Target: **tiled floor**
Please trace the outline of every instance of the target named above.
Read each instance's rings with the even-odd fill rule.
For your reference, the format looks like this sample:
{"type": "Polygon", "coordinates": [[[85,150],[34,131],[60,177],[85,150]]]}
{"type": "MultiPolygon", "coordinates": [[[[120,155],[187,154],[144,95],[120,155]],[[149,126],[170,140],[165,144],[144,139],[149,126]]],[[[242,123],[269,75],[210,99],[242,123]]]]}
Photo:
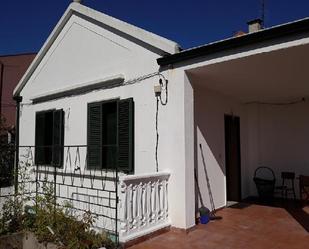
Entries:
{"type": "MultiPolygon", "coordinates": [[[[244,200],[245,203],[251,204],[266,205],[272,207],[280,207],[284,209],[301,225],[302,225],[305,230],[309,233],[309,204],[307,205],[306,206],[304,202],[295,201],[292,199],[286,200],[278,198],[275,198],[270,201],[266,203],[261,201],[259,198],[255,197],[249,197],[244,200]]],[[[239,203],[241,204],[237,204],[234,206],[241,205],[247,205],[243,203],[239,203]]]]}
{"type": "Polygon", "coordinates": [[[309,248],[309,234],[285,209],[272,207],[261,206],[252,204],[254,205],[245,205],[240,208],[226,208],[216,213],[224,218],[221,220],[213,221],[205,225],[198,225],[196,229],[187,234],[177,231],[170,231],[129,248],[131,249],[160,249],[175,248],[180,249],[185,248],[208,249],[212,248],[219,249],[292,249],[304,249],[309,248]]]}

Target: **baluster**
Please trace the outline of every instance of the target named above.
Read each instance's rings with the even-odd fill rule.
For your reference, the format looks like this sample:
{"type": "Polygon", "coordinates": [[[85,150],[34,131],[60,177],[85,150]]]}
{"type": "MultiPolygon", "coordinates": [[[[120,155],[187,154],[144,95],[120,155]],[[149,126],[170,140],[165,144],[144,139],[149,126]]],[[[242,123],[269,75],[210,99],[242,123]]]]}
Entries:
{"type": "Polygon", "coordinates": [[[151,193],[152,201],[152,213],[151,220],[154,221],[155,221],[156,217],[156,193],[155,189],[156,185],[156,182],[152,182],[151,186],[151,190],[152,194],[151,193]]]}
{"type": "Polygon", "coordinates": [[[163,187],[163,183],[161,179],[160,182],[159,186],[160,202],[160,220],[164,220],[164,198],[163,187]]]}
{"type": "Polygon", "coordinates": [[[145,226],[144,225],[146,221],[147,206],[146,205],[147,202],[146,201],[147,196],[146,191],[146,185],[142,183],[141,184],[141,194],[142,192],[141,201],[141,226],[145,226]]]}
{"type": "Polygon", "coordinates": [[[164,180],[160,180],[160,219],[163,220],[164,220],[164,217],[165,213],[164,215],[165,205],[165,201],[164,186],[164,180]]]}
{"type": "Polygon", "coordinates": [[[138,203],[137,196],[137,187],[135,184],[132,189],[132,194],[133,198],[132,202],[133,216],[133,229],[135,229],[137,225],[137,219],[138,221],[137,217],[138,215],[137,210],[138,212],[137,207],[137,201],[138,203]]]}
{"type": "Polygon", "coordinates": [[[128,228],[129,230],[132,229],[133,225],[133,192],[132,185],[131,183],[128,187],[128,215],[129,226],[128,228]]]}
{"type": "Polygon", "coordinates": [[[143,192],[142,188],[143,186],[141,181],[138,186],[138,215],[137,220],[138,218],[137,227],[140,228],[142,224],[143,215],[142,217],[142,194],[143,196],[142,190],[143,192]]]}
{"type": "Polygon", "coordinates": [[[165,187],[165,219],[167,219],[169,215],[168,213],[169,211],[168,195],[168,182],[169,181],[165,180],[165,185],[164,183],[165,187]]]}
{"type": "Polygon", "coordinates": [[[162,190],[162,219],[164,220],[166,217],[166,184],[165,186],[166,180],[164,180],[161,182],[162,190]]]}
{"type": "Polygon", "coordinates": [[[159,217],[159,200],[160,202],[159,197],[159,184],[158,186],[159,181],[158,180],[154,183],[154,187],[155,201],[154,199],[155,203],[155,221],[158,221],[159,217]]]}
{"type": "Polygon", "coordinates": [[[147,219],[146,220],[147,224],[150,224],[151,222],[152,209],[151,200],[152,195],[151,190],[151,182],[148,182],[147,185],[147,217],[146,215],[147,219]]]}
{"type": "Polygon", "coordinates": [[[144,225],[147,225],[148,219],[148,215],[149,211],[148,202],[149,195],[148,190],[148,184],[146,183],[144,183],[144,225]]]}
{"type": "Polygon", "coordinates": [[[162,181],[159,180],[158,183],[158,196],[159,200],[158,203],[159,209],[158,216],[158,220],[162,220],[163,216],[163,202],[162,187],[162,181]]]}
{"type": "Polygon", "coordinates": [[[160,183],[160,196],[161,200],[160,209],[160,219],[163,220],[164,220],[164,203],[165,199],[164,190],[164,180],[161,180],[160,183]]]}
{"type": "Polygon", "coordinates": [[[123,218],[121,226],[121,228],[123,232],[127,232],[128,228],[128,188],[126,184],[124,183],[122,183],[121,188],[121,192],[124,199],[122,205],[123,210],[123,214],[122,218],[123,218]]]}

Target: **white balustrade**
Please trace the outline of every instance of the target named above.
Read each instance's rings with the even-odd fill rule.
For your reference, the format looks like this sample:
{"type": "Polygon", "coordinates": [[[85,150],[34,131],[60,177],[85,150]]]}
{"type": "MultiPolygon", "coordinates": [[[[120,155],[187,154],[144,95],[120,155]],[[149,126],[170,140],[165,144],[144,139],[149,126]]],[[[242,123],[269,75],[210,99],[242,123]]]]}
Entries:
{"type": "Polygon", "coordinates": [[[125,242],[145,235],[170,225],[168,210],[168,181],[171,173],[162,172],[143,175],[124,176],[120,177],[120,206],[119,204],[120,212],[120,241],[125,242]]]}

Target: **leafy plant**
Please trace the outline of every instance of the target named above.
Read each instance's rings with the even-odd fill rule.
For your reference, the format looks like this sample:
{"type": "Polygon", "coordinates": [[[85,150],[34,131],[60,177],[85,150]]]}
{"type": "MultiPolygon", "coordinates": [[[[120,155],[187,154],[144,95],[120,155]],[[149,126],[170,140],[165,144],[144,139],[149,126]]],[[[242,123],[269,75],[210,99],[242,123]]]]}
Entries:
{"type": "Polygon", "coordinates": [[[42,189],[43,194],[37,194],[34,198],[29,194],[24,194],[28,192],[25,184],[26,180],[32,180],[29,176],[29,164],[26,159],[20,168],[19,175],[20,182],[17,194],[7,199],[3,206],[3,210],[0,219],[0,235],[23,231],[30,231],[34,233],[39,241],[46,243],[51,242],[57,244],[62,249],[96,249],[102,247],[109,249],[115,248],[115,244],[111,240],[105,232],[98,233],[92,229],[96,219],[89,210],[79,215],[68,202],[61,206],[57,203],[54,193],[54,185],[48,182],[46,178],[43,182],[42,189]]]}
{"type": "Polygon", "coordinates": [[[2,235],[20,231],[23,229],[23,225],[25,217],[24,208],[25,203],[30,202],[30,197],[26,194],[26,187],[25,182],[27,178],[27,170],[28,164],[21,164],[18,177],[22,180],[18,187],[18,193],[16,193],[12,196],[7,197],[5,201],[2,206],[2,214],[0,218],[0,235],[2,235]]]}
{"type": "Polygon", "coordinates": [[[46,187],[47,194],[39,199],[35,208],[36,218],[33,226],[28,229],[31,230],[35,233],[39,241],[44,242],[53,242],[58,244],[60,248],[71,249],[93,249],[102,247],[111,248],[115,247],[113,242],[108,237],[106,233],[98,233],[91,229],[95,221],[95,217],[89,211],[82,213],[84,214],[80,217],[72,210],[72,206],[67,203],[64,208],[55,204],[55,201],[52,195],[50,195],[52,187],[46,187]]]}

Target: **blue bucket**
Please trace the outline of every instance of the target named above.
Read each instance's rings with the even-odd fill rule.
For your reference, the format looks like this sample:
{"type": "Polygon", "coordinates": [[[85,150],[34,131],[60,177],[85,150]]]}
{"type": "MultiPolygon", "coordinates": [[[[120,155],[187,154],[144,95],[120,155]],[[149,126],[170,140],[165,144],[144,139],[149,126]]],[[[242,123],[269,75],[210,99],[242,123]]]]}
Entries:
{"type": "Polygon", "coordinates": [[[209,215],[201,215],[200,218],[200,223],[203,224],[207,224],[209,221],[209,215]]]}

